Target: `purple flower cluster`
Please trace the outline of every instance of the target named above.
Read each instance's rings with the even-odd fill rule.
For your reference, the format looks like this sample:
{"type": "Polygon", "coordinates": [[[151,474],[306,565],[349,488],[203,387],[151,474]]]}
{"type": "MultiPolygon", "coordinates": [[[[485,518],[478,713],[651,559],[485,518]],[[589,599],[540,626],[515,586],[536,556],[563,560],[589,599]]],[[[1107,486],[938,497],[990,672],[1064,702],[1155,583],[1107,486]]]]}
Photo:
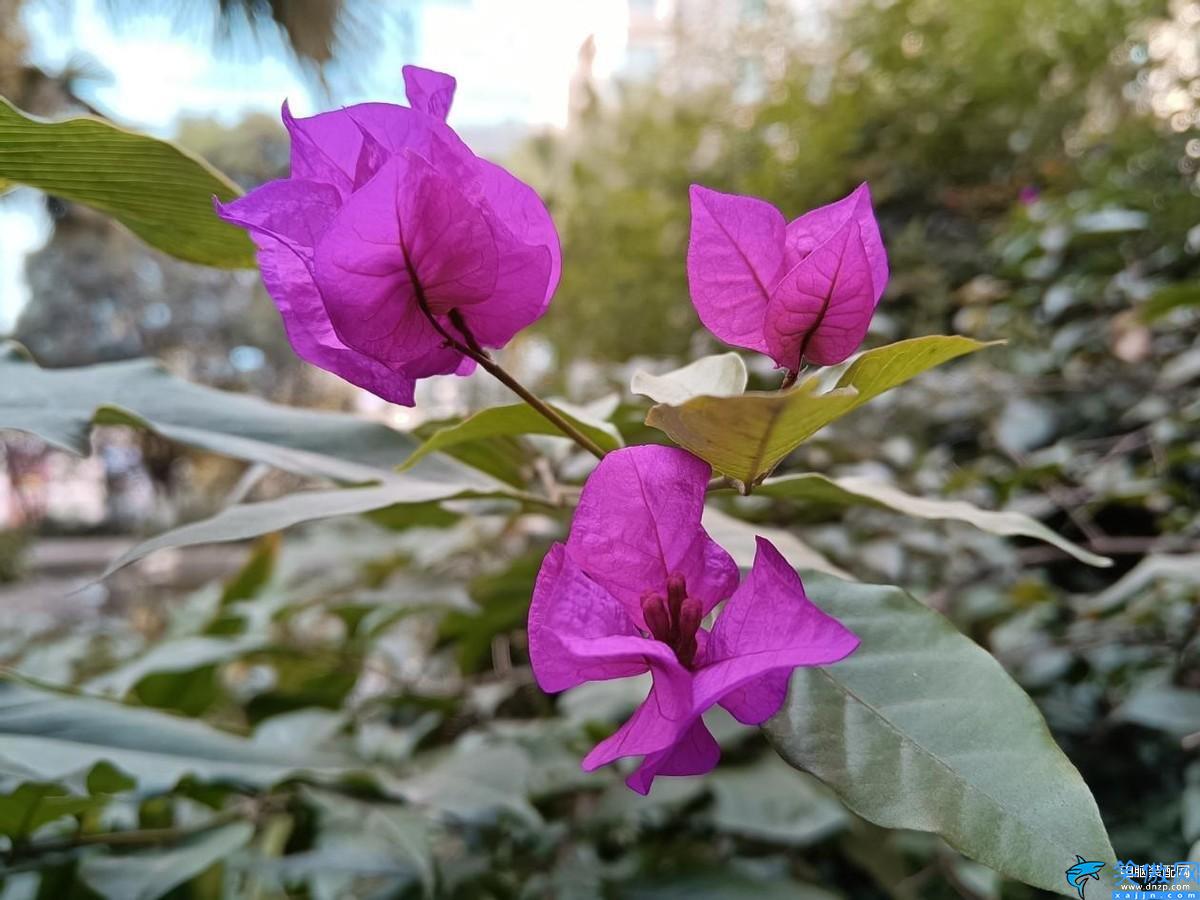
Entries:
{"type": "MultiPolygon", "coordinates": [[[[476,156],[446,123],[456,85],[449,75],[406,66],[404,76],[410,107],[370,102],[298,120],[282,109],[291,140],[291,174],[218,209],[220,216],[247,229],[256,243],[261,274],[298,356],[394,403],[413,405],[416,381],[435,374],[467,374],[545,312],[560,277],[561,258],[554,224],[536,192],[503,169],[476,156]]],[[[759,537],[753,566],[746,577],[700,524],[710,467],[682,450],[642,445],[611,453],[594,470],[583,490],[567,542],[552,546],[538,574],[528,620],[529,654],[537,683],[551,693],[592,681],[651,673],[654,687],[630,720],[589,752],[582,765],[589,771],[624,757],[642,757],[627,784],[645,794],[656,776],[708,772],[720,753],[701,715],[718,704],[744,724],[760,724],[780,710],[794,668],[833,664],[855,650],[859,639],[809,601],[799,578],[771,543],[759,537]]],[[[841,363],[861,345],[888,278],[888,263],[865,183],[848,196],[789,222],[768,202],[693,186],[687,269],[692,301],[704,325],[723,342],[765,353],[793,376],[804,365],[841,363]]]]}

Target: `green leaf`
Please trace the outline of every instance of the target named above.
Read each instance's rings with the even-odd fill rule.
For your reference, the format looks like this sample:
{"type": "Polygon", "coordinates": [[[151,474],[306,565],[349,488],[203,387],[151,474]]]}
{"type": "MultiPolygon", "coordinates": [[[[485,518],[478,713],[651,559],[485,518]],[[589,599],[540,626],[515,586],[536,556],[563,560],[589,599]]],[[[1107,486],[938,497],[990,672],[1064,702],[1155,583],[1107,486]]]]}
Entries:
{"type": "Polygon", "coordinates": [[[1004,874],[1047,890],[1075,896],[1061,875],[1076,855],[1115,863],[1115,857],[1088,786],[1052,738],[1037,708],[992,656],[961,634],[944,618],[898,588],[850,584],[814,574],[805,584],[810,598],[861,638],[862,644],[848,659],[824,669],[796,669],[784,708],[764,726],[771,742],[786,761],[829,784],[851,810],[883,827],[936,833],[965,854],[1004,874]]]}
{"type": "Polygon", "coordinates": [[[78,876],[92,889],[108,900],[155,900],[221,862],[248,844],[256,831],[247,822],[235,822],[200,834],[182,843],[164,848],[119,855],[91,855],[84,858],[78,867],[78,876]]]}
{"type": "Polygon", "coordinates": [[[847,369],[830,392],[818,393],[819,378],[814,376],[783,392],[750,392],[734,397],[697,396],[680,405],[659,404],[650,410],[645,423],[665,432],[678,444],[707,461],[717,470],[745,486],[756,484],[812,434],[876,396],[937,365],[991,345],[960,336],[931,336],[898,342],[863,353],[847,369]]]}
{"type": "Polygon", "coordinates": [[[107,762],[102,761],[96,764],[89,773],[86,779],[86,789],[91,794],[115,794],[134,789],[137,781],[107,762]]]}
{"type": "Polygon", "coordinates": [[[34,782],[25,782],[8,793],[0,793],[0,835],[17,838],[27,837],[42,826],[62,817],[76,814],[103,803],[103,799],[71,793],[62,785],[34,782]]]}
{"type": "Polygon", "coordinates": [[[470,610],[454,610],[446,614],[439,626],[439,643],[454,645],[460,668],[467,673],[478,672],[490,663],[493,643],[496,636],[524,627],[528,614],[531,586],[534,582],[545,554],[544,546],[513,561],[508,568],[500,572],[481,576],[473,580],[469,587],[469,594],[476,607],[470,610]]]}
{"type": "Polygon", "coordinates": [[[748,379],[746,365],[738,353],[731,352],[704,357],[680,368],[661,375],[655,375],[642,371],[634,372],[630,387],[632,393],[645,396],[657,403],[680,405],[695,397],[702,396],[736,396],[744,393],[748,379]]]}
{"type": "Polygon", "coordinates": [[[375,875],[389,875],[401,885],[410,881],[419,881],[427,897],[433,895],[435,879],[431,821],[417,812],[393,803],[369,803],[318,790],[307,789],[303,792],[306,799],[316,807],[321,826],[317,834],[315,849],[297,859],[295,854],[284,858],[285,871],[290,875],[315,875],[324,872],[341,872],[351,876],[358,872],[375,875]]]}
{"type": "Polygon", "coordinates": [[[1145,323],[1151,323],[1164,317],[1178,308],[1200,306],[1200,282],[1190,281],[1171,284],[1159,290],[1143,303],[1136,307],[1138,317],[1145,323]]]}
{"type": "Polygon", "coordinates": [[[501,815],[513,816],[532,826],[540,824],[542,818],[527,800],[528,784],[533,763],[526,753],[514,745],[457,747],[423,772],[387,784],[388,791],[412,803],[426,805],[442,811],[455,819],[475,823],[493,823],[501,815]]]}
{"type": "MultiPolygon", "coordinates": [[[[526,403],[484,409],[457,423],[440,428],[415,450],[402,467],[407,470],[429,454],[491,439],[533,434],[564,437],[557,428],[526,403]]],[[[611,424],[594,418],[578,409],[559,402],[553,407],[572,424],[607,451],[622,447],[621,435],[611,424]]]]}
{"type": "Polygon", "coordinates": [[[225,584],[220,600],[221,606],[252,599],[269,583],[274,572],[282,538],[276,531],[262,537],[255,545],[242,569],[225,584]]]}
{"type": "Polygon", "coordinates": [[[431,501],[470,497],[514,497],[504,485],[480,475],[472,481],[429,481],[406,474],[391,476],[379,486],[322,491],[302,491],[273,500],[232,506],[207,519],[187,524],[139,543],[110,564],[101,577],[105,578],[121,568],[158,550],[247,539],[278,531],[302,523],[338,516],[360,514],[398,505],[413,504],[416,515],[424,515],[424,505],[431,501]]]}
{"type": "Polygon", "coordinates": [[[1038,521],[1019,512],[985,510],[963,501],[930,499],[907,494],[889,485],[857,477],[830,478],[816,473],[806,473],[768,479],[755,488],[755,494],[828,506],[843,506],[865,505],[888,509],[922,519],[962,521],[987,532],[1003,536],[1026,536],[1050,543],[1089,565],[1104,567],[1113,565],[1110,559],[1093,553],[1062,537],[1038,521]]]}
{"type": "MultiPolygon", "coordinates": [[[[155,361],[142,360],[47,371],[34,364],[19,344],[0,344],[0,429],[26,430],[67,451],[86,455],[90,448],[89,434],[93,424],[126,424],[147,428],[171,440],[235,458],[264,463],[301,474],[318,475],[349,482],[378,481],[412,452],[412,439],[385,426],[345,414],[307,410],[270,403],[257,398],[196,385],[173,376],[155,361]]],[[[438,471],[452,471],[448,465],[441,465],[438,471]]]]}
{"type": "Polygon", "coordinates": [[[843,806],[815,779],[786,767],[777,757],[769,756],[752,766],[737,768],[718,768],[707,780],[715,799],[712,815],[713,824],[720,830],[759,840],[795,846],[809,846],[844,828],[851,821],[843,806]]]}
{"type": "Polygon", "coordinates": [[[28,837],[44,825],[65,816],[73,816],[91,809],[100,808],[108,803],[111,795],[130,790],[136,786],[136,782],[110,764],[102,761],[93,766],[84,779],[86,794],[74,792],[65,785],[32,781],[24,782],[6,794],[0,792],[0,835],[17,838],[28,837]]]}
{"type": "Polygon", "coordinates": [[[87,682],[84,688],[88,693],[122,699],[142,680],[152,675],[186,673],[238,658],[267,644],[267,635],[226,638],[194,635],[166,641],[151,646],[146,652],[87,682]]]}
{"type": "MultiPolygon", "coordinates": [[[[535,473],[531,464],[533,457],[530,445],[519,436],[496,437],[461,443],[445,448],[444,455],[450,457],[467,466],[476,469],[515,487],[525,486],[535,473]]],[[[444,421],[427,423],[413,432],[414,436],[423,440],[428,438],[441,428],[454,424],[459,420],[444,421]]]]}
{"type": "Polygon", "coordinates": [[[185,261],[226,268],[253,268],[253,245],[245,232],[219,219],[213,210],[212,197],[227,201],[242,193],[235,184],[204,161],[170,143],[123,129],[95,117],[52,122],[31,118],[0,97],[0,179],[32,186],[56,196],[83,203],[113,216],[150,245],[185,261]]]}
{"type": "Polygon", "coordinates": [[[1135,691],[1114,713],[1114,717],[1121,721],[1130,722],[1180,736],[1200,733],[1200,690],[1182,688],[1166,684],[1148,684],[1135,691]]]}
{"type": "Polygon", "coordinates": [[[151,791],[169,789],[185,775],[257,785],[269,785],[298,772],[334,769],[341,763],[336,758],[315,755],[291,756],[275,748],[263,748],[250,741],[191,720],[101,699],[58,692],[9,678],[0,679],[0,772],[29,780],[50,782],[62,780],[104,761],[136,777],[141,788],[151,791]]]}

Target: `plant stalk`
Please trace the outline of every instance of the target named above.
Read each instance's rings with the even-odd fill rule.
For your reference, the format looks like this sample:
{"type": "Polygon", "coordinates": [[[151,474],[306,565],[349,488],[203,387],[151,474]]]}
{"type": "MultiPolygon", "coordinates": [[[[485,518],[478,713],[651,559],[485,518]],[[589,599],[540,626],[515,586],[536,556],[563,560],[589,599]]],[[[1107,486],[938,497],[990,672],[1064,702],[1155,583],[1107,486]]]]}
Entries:
{"type": "Polygon", "coordinates": [[[49,854],[67,852],[91,846],[126,847],[145,847],[176,843],[234,822],[247,818],[246,811],[235,806],[217,813],[207,821],[194,826],[131,830],[103,833],[79,834],[66,838],[14,845],[4,856],[7,862],[39,857],[49,854]]]}
{"type": "Polygon", "coordinates": [[[461,340],[449,332],[433,314],[428,305],[422,285],[409,263],[409,273],[416,297],[424,314],[438,333],[442,336],[448,345],[473,360],[508,388],[580,447],[599,459],[603,459],[606,452],[544,401],[523,385],[490,356],[474,337],[458,310],[452,310],[448,317],[461,336],[461,340]]]}

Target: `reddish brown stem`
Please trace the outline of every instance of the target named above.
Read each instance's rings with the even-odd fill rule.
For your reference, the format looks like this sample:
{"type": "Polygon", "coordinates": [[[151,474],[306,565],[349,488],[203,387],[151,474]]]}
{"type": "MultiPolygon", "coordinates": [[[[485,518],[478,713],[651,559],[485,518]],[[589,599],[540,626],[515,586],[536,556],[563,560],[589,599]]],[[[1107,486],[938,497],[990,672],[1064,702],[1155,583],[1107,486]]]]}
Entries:
{"type": "Polygon", "coordinates": [[[599,459],[604,457],[605,451],[558,412],[530,391],[493,359],[474,337],[458,310],[451,310],[448,318],[461,337],[456,337],[441,323],[428,307],[422,286],[410,266],[410,276],[418,302],[427,318],[448,345],[473,360],[513,392],[579,446],[599,459]]]}

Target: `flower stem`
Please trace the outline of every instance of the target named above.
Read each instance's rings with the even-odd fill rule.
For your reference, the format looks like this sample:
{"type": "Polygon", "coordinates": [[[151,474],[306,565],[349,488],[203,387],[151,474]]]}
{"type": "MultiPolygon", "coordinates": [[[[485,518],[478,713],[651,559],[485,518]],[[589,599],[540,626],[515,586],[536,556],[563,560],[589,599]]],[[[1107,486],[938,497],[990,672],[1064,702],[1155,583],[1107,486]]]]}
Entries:
{"type": "Polygon", "coordinates": [[[491,357],[475,338],[458,310],[451,310],[448,316],[451,323],[461,335],[461,339],[451,334],[433,314],[427,304],[423,289],[414,271],[409,271],[418,301],[428,320],[450,346],[476,362],[579,446],[601,460],[606,452],[568,421],[560,413],[534,394],[491,357]]]}
{"type": "Polygon", "coordinates": [[[416,299],[423,313],[434,328],[444,339],[448,345],[472,359],[501,382],[566,436],[598,459],[603,459],[605,451],[546,403],[534,394],[496,362],[477,341],[458,310],[453,308],[448,315],[451,323],[459,332],[461,339],[451,334],[437,318],[429,306],[422,284],[405,249],[405,262],[416,299]]]}
{"type": "Polygon", "coordinates": [[[473,351],[466,349],[465,353],[523,400],[579,446],[599,459],[605,457],[605,451],[572,424],[556,410],[534,394],[517,380],[484,351],[473,351]]]}
{"type": "Polygon", "coordinates": [[[102,846],[128,848],[168,845],[180,842],[239,820],[248,819],[247,810],[235,807],[218,812],[208,820],[198,825],[187,827],[172,827],[99,833],[86,833],[64,838],[15,845],[3,854],[6,872],[15,871],[10,865],[18,860],[33,859],[46,855],[68,852],[91,846],[102,846]]]}

